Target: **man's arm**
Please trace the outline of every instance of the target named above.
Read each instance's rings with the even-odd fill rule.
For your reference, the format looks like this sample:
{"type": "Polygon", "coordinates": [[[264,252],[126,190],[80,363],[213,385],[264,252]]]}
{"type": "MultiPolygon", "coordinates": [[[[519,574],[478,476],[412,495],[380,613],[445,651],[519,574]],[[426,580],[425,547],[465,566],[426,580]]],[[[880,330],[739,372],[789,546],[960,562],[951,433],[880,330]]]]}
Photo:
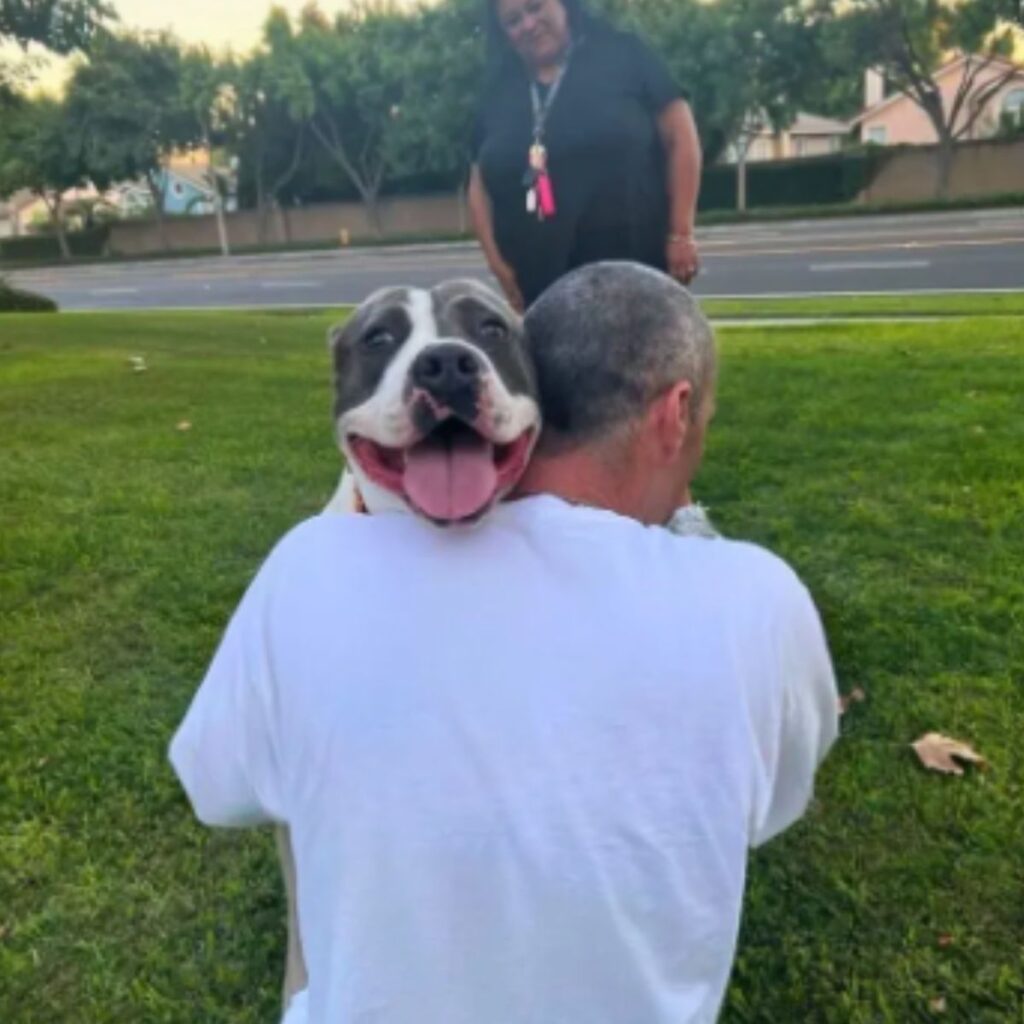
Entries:
{"type": "Polygon", "coordinates": [[[767,784],[756,807],[751,829],[751,846],[760,845],[786,829],[803,815],[812,796],[815,773],[838,735],[838,694],[825,636],[816,608],[806,589],[794,576],[777,604],[776,649],[781,685],[775,699],[782,701],[773,714],[760,715],[755,723],[767,784]]]}

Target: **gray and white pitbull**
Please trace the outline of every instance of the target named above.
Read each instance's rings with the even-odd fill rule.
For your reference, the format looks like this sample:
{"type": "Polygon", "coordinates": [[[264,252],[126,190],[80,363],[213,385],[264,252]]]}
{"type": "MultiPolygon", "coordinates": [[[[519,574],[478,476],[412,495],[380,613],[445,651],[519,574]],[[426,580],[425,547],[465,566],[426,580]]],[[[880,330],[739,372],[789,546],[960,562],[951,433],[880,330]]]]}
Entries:
{"type": "MultiPolygon", "coordinates": [[[[519,481],[540,432],[541,418],[534,370],[526,348],[521,318],[495,292],[474,280],[456,280],[431,289],[393,288],[378,291],[365,300],[347,322],[330,330],[328,340],[334,367],[336,439],[347,463],[338,487],[325,511],[343,513],[406,510],[441,526],[477,523],[519,481]]],[[[284,1007],[308,983],[297,920],[295,869],[287,828],[280,827],[277,837],[288,902],[288,948],[284,987],[284,1007]]]]}
{"type": "Polygon", "coordinates": [[[431,289],[389,288],[370,296],[347,322],[330,332],[329,340],[334,362],[336,435],[350,472],[345,474],[328,511],[407,509],[439,525],[477,521],[512,488],[524,469],[540,430],[540,412],[533,368],[526,350],[521,320],[493,291],[476,281],[459,279],[431,289]]]}

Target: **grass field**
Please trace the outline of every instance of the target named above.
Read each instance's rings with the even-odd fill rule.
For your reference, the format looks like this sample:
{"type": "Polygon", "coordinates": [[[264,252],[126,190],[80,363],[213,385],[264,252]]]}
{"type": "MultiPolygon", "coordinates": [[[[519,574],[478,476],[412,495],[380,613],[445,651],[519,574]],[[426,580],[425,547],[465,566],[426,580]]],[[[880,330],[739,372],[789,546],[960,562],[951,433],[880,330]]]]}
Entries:
{"type": "MultiPolygon", "coordinates": [[[[165,762],[165,747],[247,579],[278,534],[327,500],[339,470],[330,437],[325,315],[119,315],[0,318],[0,616],[0,1020],[7,1024],[261,1023],[274,1019],[283,946],[282,906],[271,839],[267,833],[212,833],[194,824],[165,762]],[[132,372],[132,355],[145,356],[147,372],[132,372]]],[[[809,583],[823,610],[843,689],[862,686],[868,697],[845,716],[842,741],[822,773],[817,800],[806,821],[753,857],[740,952],[723,1020],[728,1024],[896,1024],[934,1020],[998,1024],[1024,1019],[1024,319],[837,326],[723,332],[719,411],[698,491],[725,532],[766,543],[789,559],[809,583]],[[970,741],[990,761],[990,770],[957,779],[926,773],[915,764],[907,743],[933,728],[970,741]]]]}
{"type": "Polygon", "coordinates": [[[882,318],[905,317],[1024,316],[1024,291],[1019,292],[959,293],[878,294],[865,296],[828,295],[796,298],[761,296],[754,298],[711,298],[703,300],[701,305],[709,317],[725,319],[729,318],[818,317],[877,317],[882,318]]]}

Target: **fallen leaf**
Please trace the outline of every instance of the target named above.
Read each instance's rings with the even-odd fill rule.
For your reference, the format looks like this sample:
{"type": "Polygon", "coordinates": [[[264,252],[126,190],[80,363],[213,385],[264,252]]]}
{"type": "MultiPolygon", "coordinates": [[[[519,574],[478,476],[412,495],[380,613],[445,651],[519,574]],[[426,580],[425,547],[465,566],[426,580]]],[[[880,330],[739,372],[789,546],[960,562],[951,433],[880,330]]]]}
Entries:
{"type": "Polygon", "coordinates": [[[129,363],[134,372],[139,373],[144,372],[148,369],[144,357],[138,356],[133,356],[129,358],[129,363]]]}
{"type": "Polygon", "coordinates": [[[928,1004],[931,1011],[937,1013],[946,1013],[947,1005],[945,997],[937,997],[930,1000],[928,1004]]]}
{"type": "Polygon", "coordinates": [[[839,714],[842,715],[848,710],[851,704],[863,702],[866,698],[866,693],[861,687],[856,687],[847,694],[839,696],[839,714]]]}
{"type": "Polygon", "coordinates": [[[943,933],[938,936],[937,944],[941,948],[947,948],[954,943],[954,936],[949,933],[943,933]]]}
{"type": "Polygon", "coordinates": [[[180,432],[186,432],[192,428],[192,423],[187,420],[182,420],[177,424],[176,429],[180,432]]]}
{"type": "Polygon", "coordinates": [[[952,738],[933,732],[924,735],[911,745],[923,766],[932,770],[947,774],[964,775],[963,769],[954,758],[983,767],[986,761],[968,745],[952,738]]]}

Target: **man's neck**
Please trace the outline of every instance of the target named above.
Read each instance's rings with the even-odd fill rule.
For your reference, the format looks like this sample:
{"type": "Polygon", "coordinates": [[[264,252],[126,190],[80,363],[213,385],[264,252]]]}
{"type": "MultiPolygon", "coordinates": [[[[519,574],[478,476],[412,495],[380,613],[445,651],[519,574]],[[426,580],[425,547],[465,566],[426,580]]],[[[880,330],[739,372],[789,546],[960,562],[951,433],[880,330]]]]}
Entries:
{"type": "Polygon", "coordinates": [[[585,454],[576,452],[554,457],[535,456],[515,493],[515,498],[547,494],[571,503],[603,509],[647,523],[658,521],[645,505],[643,492],[632,474],[615,472],[603,462],[585,454]]]}

